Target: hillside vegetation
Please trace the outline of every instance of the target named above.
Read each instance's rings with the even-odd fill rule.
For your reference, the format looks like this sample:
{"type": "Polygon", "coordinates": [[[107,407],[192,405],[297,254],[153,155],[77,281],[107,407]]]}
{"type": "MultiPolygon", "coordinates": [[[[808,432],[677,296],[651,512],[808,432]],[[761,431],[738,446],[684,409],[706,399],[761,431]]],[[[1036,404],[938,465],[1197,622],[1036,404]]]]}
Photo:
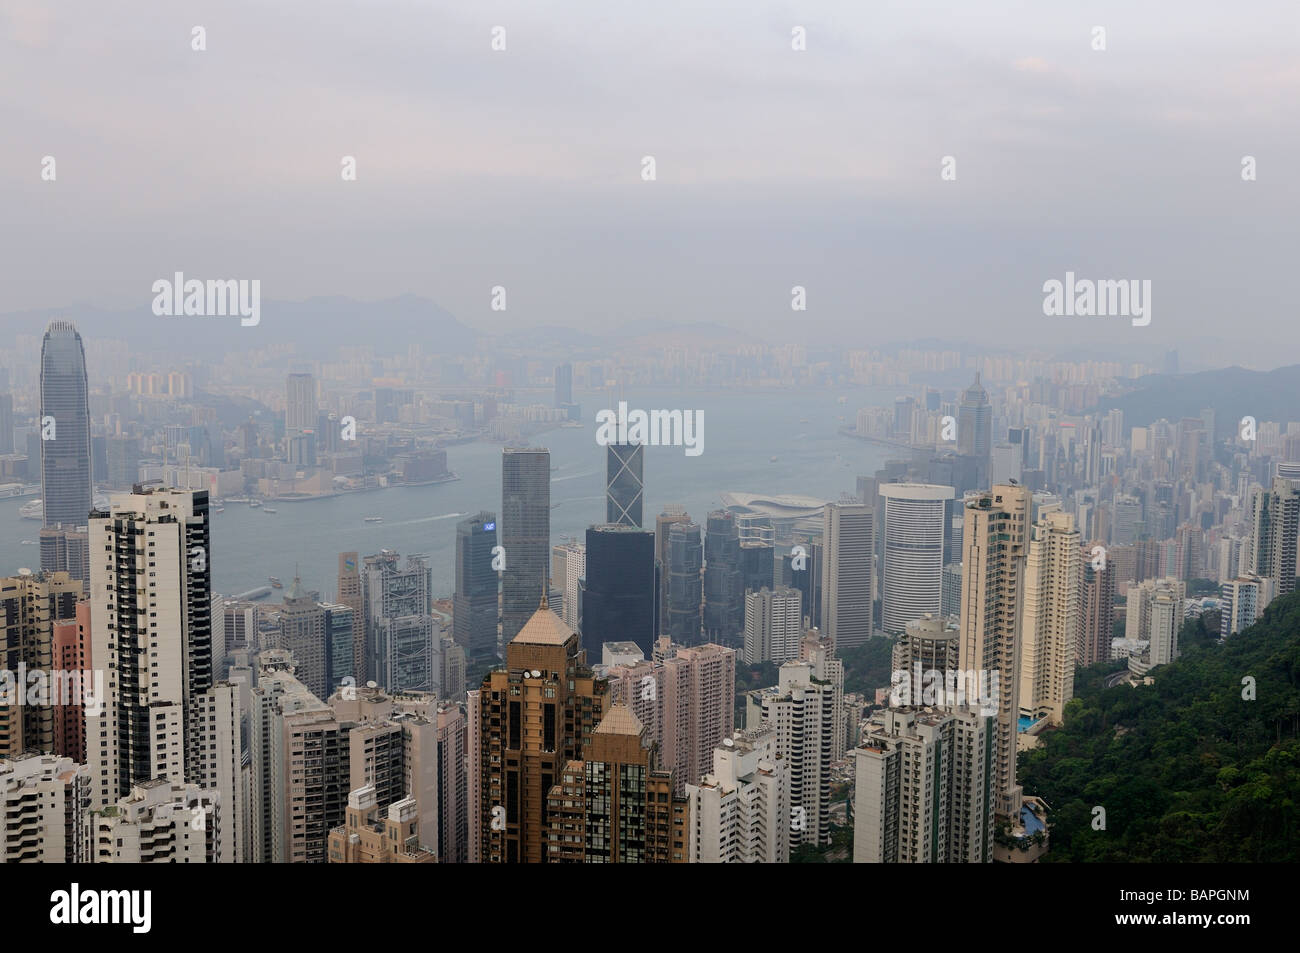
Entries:
{"type": "Polygon", "coordinates": [[[1095,671],[1081,672],[1076,697],[1067,707],[1065,728],[1044,734],[1042,747],[1021,755],[1018,775],[1026,793],[1044,797],[1051,810],[1051,849],[1044,861],[1135,862],[1274,862],[1300,860],[1300,636],[1300,592],[1272,603],[1259,623],[1220,645],[1198,620],[1185,626],[1184,653],[1175,663],[1154,670],[1152,686],[1104,688],[1095,671]],[[1254,680],[1254,701],[1244,698],[1247,677],[1254,680]],[[1095,829],[1096,807],[1104,808],[1104,829],[1095,829]]]}

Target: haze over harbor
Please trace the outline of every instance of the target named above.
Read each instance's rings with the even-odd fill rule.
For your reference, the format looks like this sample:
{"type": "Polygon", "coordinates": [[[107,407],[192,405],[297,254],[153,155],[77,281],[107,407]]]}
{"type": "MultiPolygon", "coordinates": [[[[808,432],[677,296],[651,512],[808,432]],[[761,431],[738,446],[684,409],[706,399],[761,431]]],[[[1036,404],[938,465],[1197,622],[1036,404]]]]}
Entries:
{"type": "MultiPolygon", "coordinates": [[[[460,476],[459,481],[431,486],[394,488],[297,503],[276,502],[274,515],[244,504],[226,503],[224,513],[213,515],[213,589],[229,596],[267,585],[271,575],[288,585],[296,569],[285,553],[292,552],[305,587],[329,595],[334,593],[338,552],[355,550],[363,555],[385,549],[430,555],[436,593],[450,595],[454,584],[455,523],[481,510],[499,512],[501,496],[501,447],[484,441],[448,447],[448,463],[460,476]],[[371,515],[384,517],[382,522],[364,522],[371,515]]],[[[682,503],[697,522],[721,505],[720,493],[739,490],[776,494],[797,492],[833,500],[854,491],[857,474],[873,471],[899,452],[837,434],[838,427],[851,422],[859,404],[893,400],[894,390],[830,390],[745,393],[632,392],[627,399],[639,407],[668,406],[667,402],[704,411],[710,422],[708,452],[690,458],[674,447],[646,448],[646,512],[649,525],[666,503],[682,503]]],[[[550,448],[552,459],[552,543],[567,535],[582,540],[587,526],[604,520],[605,449],[595,442],[596,394],[584,393],[583,398],[584,429],[557,429],[538,435],[532,443],[550,448]]],[[[36,539],[40,524],[19,518],[18,509],[29,499],[0,500],[0,557],[7,565],[39,567],[39,547],[21,545],[21,539],[36,539]]],[[[266,601],[279,602],[278,591],[266,601]]]]}

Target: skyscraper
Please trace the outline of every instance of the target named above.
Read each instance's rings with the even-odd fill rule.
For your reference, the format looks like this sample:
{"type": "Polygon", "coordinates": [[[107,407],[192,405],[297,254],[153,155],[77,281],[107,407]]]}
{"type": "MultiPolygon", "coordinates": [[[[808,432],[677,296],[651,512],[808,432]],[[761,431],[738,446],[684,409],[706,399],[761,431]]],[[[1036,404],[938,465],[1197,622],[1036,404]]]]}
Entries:
{"type": "Polygon", "coordinates": [[[502,581],[502,642],[507,645],[531,617],[547,588],[547,574],[550,551],[550,455],[548,449],[507,449],[503,451],[501,533],[501,544],[505,550],[506,565],[502,581]]]}
{"type": "Polygon", "coordinates": [[[856,743],[856,723],[852,726],[854,739],[849,741],[848,711],[844,699],[844,662],[835,655],[834,646],[829,639],[817,630],[805,632],[799,644],[799,660],[808,664],[811,668],[812,677],[830,689],[832,700],[832,762],[844,759],[849,743],[856,743]]]}
{"type": "Polygon", "coordinates": [[[493,550],[497,544],[496,514],[485,511],[458,523],[456,533],[455,591],[453,598],[453,637],[471,659],[494,656],[497,650],[497,629],[499,606],[499,575],[493,567],[493,550]]]}
{"type": "Polygon", "coordinates": [[[1116,570],[1113,561],[1107,559],[1103,562],[1092,555],[1095,545],[1085,545],[1081,554],[1080,567],[1082,578],[1082,609],[1079,620],[1079,635],[1076,650],[1076,665],[1086,667],[1109,659],[1111,642],[1114,636],[1114,603],[1116,570]]]}
{"type": "Polygon", "coordinates": [[[681,522],[673,522],[668,529],[666,571],[664,575],[668,592],[666,633],[673,643],[689,646],[700,642],[703,598],[703,550],[699,525],[688,520],[681,522]]]}
{"type": "Polygon", "coordinates": [[[554,863],[687,863],[686,799],[673,796],[673,773],[659,765],[657,748],[646,738],[646,729],[627,706],[612,705],[584,746],[582,759],[568,761],[547,794],[546,862],[554,863]]]}
{"type": "Polygon", "coordinates": [[[821,537],[801,540],[796,548],[803,550],[797,556],[793,548],[790,555],[783,557],[783,572],[785,563],[789,562],[789,585],[801,591],[803,610],[809,628],[820,628],[824,586],[824,549],[821,537]]]}
{"type": "Polygon", "coordinates": [[[1116,499],[1113,505],[1110,540],[1112,547],[1132,544],[1137,541],[1142,521],[1142,503],[1134,496],[1123,496],[1116,499]]]}
{"type": "Polygon", "coordinates": [[[438,761],[438,831],[439,861],[445,863],[468,863],[468,821],[466,737],[467,731],[467,719],[464,707],[458,704],[441,705],[437,712],[436,752],[438,761]]]}
{"type": "Polygon", "coordinates": [[[643,488],[644,446],[640,444],[622,443],[612,443],[607,446],[606,522],[640,528],[642,524],[643,506],[643,488]]]}
{"type": "MultiPolygon", "coordinates": [[[[779,685],[758,691],[750,696],[750,706],[756,706],[763,724],[776,730],[776,755],[789,760],[791,778],[790,823],[792,845],[822,845],[830,842],[830,803],[831,767],[834,744],[835,708],[833,687],[814,678],[810,662],[792,661],[779,666],[779,685]]],[[[756,726],[747,713],[746,726],[756,726]]]]}
{"type": "Polygon", "coordinates": [[[331,707],[314,695],[287,670],[287,655],[263,652],[258,661],[262,667],[250,698],[250,755],[252,782],[251,829],[251,863],[326,863],[330,830],[344,824],[350,773],[348,737],[353,724],[340,722],[331,707]]]}
{"type": "MultiPolygon", "coordinates": [[[[87,745],[91,766],[95,809],[102,810],[131,795],[134,785],[160,778],[197,784],[234,808],[241,797],[238,686],[215,680],[212,611],[208,492],[139,488],[133,493],[112,496],[109,511],[90,513],[92,658],[106,669],[105,698],[99,714],[87,709],[87,745]]],[[[236,861],[242,852],[242,811],[232,811],[222,832],[221,858],[236,861]]]]}
{"type": "Polygon", "coordinates": [[[466,654],[463,648],[458,645],[444,628],[439,637],[441,652],[441,683],[437,691],[439,699],[462,701],[466,690],[466,654]]]}
{"type": "Polygon", "coordinates": [[[339,554],[337,579],[338,601],[352,610],[353,631],[353,675],[358,685],[364,685],[368,678],[367,671],[366,620],[361,581],[359,557],[357,552],[345,552],[339,554]]]}
{"type": "Polygon", "coordinates": [[[279,615],[280,630],[277,647],[291,652],[295,666],[295,675],[316,697],[323,700],[329,697],[327,681],[325,614],[315,598],[303,589],[300,578],[296,576],[285,595],[279,615]]]}
{"type": "Polygon", "coordinates": [[[291,438],[307,431],[314,431],[317,425],[316,385],[312,373],[290,373],[286,379],[286,396],[285,429],[286,436],[291,438]]]}
{"type": "Polygon", "coordinates": [[[1275,476],[1269,489],[1258,489],[1252,500],[1252,514],[1253,520],[1252,549],[1246,571],[1252,573],[1273,578],[1273,598],[1286,596],[1296,588],[1298,535],[1300,531],[1300,478],[1275,476]]]}
{"type": "Polygon", "coordinates": [[[234,826],[233,806],[197,785],[163,778],[133,784],[128,794],[116,800],[111,811],[93,813],[89,819],[83,862],[129,864],[152,863],[216,863],[231,860],[220,855],[218,838],[205,836],[208,829],[219,831],[225,826],[234,826]],[[194,837],[195,826],[205,833],[194,837]]]}
{"type": "Polygon", "coordinates": [[[87,764],[85,711],[88,701],[85,690],[85,681],[89,677],[93,686],[93,661],[91,649],[90,601],[82,599],[76,603],[75,618],[55,620],[53,624],[54,667],[55,677],[67,677],[75,672],[83,691],[54,699],[54,753],[72,758],[80,764],[87,764]]]}
{"type": "Polygon", "coordinates": [[[997,485],[988,492],[967,500],[964,511],[959,668],[965,672],[986,673],[989,685],[996,673],[997,686],[988,702],[996,702],[994,785],[998,815],[1013,817],[1020,812],[1022,791],[1016,780],[1016,748],[1019,706],[1019,648],[1031,498],[1029,490],[1021,486],[997,485]]]}
{"type": "Polygon", "coordinates": [[[704,562],[703,582],[705,639],[710,642],[736,647],[743,645],[744,605],[744,590],[740,564],[740,542],[733,512],[719,510],[708,513],[704,547],[704,562]]]}
{"type": "Polygon", "coordinates": [[[0,759],[0,816],[5,818],[4,837],[0,838],[0,864],[19,863],[79,863],[86,859],[82,850],[85,823],[84,804],[88,800],[90,785],[89,767],[72,759],[49,754],[28,753],[0,759]]]}
{"type": "Polygon", "coordinates": [[[5,392],[0,392],[0,455],[14,452],[13,401],[12,394],[5,392]]]}
{"type": "Polygon", "coordinates": [[[573,369],[571,364],[565,363],[556,367],[554,373],[554,408],[563,408],[573,403],[573,369]]]}
{"type": "Polygon", "coordinates": [[[41,570],[48,572],[67,572],[74,579],[82,581],[84,596],[90,593],[89,554],[89,536],[84,524],[75,528],[65,525],[43,527],[38,535],[41,552],[41,570]]]}
{"type": "Polygon", "coordinates": [[[424,555],[409,555],[404,567],[398,568],[399,553],[384,549],[380,554],[366,557],[363,564],[362,585],[366,614],[367,670],[370,678],[389,691],[437,691],[441,678],[437,626],[432,615],[432,571],[424,555]]]}
{"type": "Polygon", "coordinates": [[[113,496],[110,511],[91,513],[90,526],[92,561],[92,656],[106,668],[106,697],[101,715],[88,717],[89,744],[98,804],[104,808],[130,793],[132,784],[158,777],[184,778],[187,731],[196,696],[213,685],[208,551],[208,493],[157,489],[113,496]]]}
{"type": "Polygon", "coordinates": [[[492,815],[484,816],[482,795],[484,782],[488,780],[483,770],[483,746],[488,743],[483,734],[484,725],[482,716],[484,699],[481,687],[473,687],[466,690],[465,771],[465,789],[467,840],[466,860],[470,863],[482,863],[484,840],[484,820],[490,820],[492,815]]]}
{"type": "MultiPolygon", "coordinates": [[[[381,693],[375,693],[378,709],[347,733],[349,776],[348,785],[351,792],[366,786],[374,786],[378,808],[383,809],[409,798],[413,801],[416,843],[437,853],[442,853],[438,838],[439,828],[437,734],[437,724],[427,711],[394,711],[389,699],[381,693]]],[[[337,720],[350,720],[344,712],[349,706],[345,704],[333,706],[337,720]]]]}
{"type": "Polygon", "coordinates": [[[838,651],[865,643],[872,634],[874,583],[873,507],[864,504],[830,503],[825,506],[823,546],[824,571],[822,589],[821,631],[830,638],[838,651]]]}
{"type": "Polygon", "coordinates": [[[899,637],[892,651],[892,669],[897,672],[907,672],[910,679],[917,665],[921,674],[932,670],[942,673],[957,670],[959,665],[959,631],[955,628],[950,628],[944,617],[925,617],[908,623],[903,635],[899,637]]]}
{"type": "Polygon", "coordinates": [[[771,543],[754,540],[748,541],[742,539],[740,546],[740,566],[742,591],[749,592],[773,587],[775,582],[775,548],[771,543]]]}
{"type": "Polygon", "coordinates": [[[1064,707],[1073,696],[1075,655],[1080,615],[1081,559],[1080,537],[1070,514],[1057,510],[1041,512],[1038,521],[1033,524],[1025,575],[1024,609],[1021,626],[1019,714],[1035,721],[1046,717],[1052,725],[1062,726],[1064,707]]]}
{"type": "Polygon", "coordinates": [[[81,336],[70,322],[52,321],[45,333],[42,345],[40,380],[40,400],[41,469],[45,527],[63,524],[71,528],[85,524],[93,504],[88,386],[84,351],[81,336]]]}
{"type": "Polygon", "coordinates": [[[1225,638],[1238,633],[1256,622],[1269,602],[1273,583],[1271,579],[1257,576],[1237,577],[1223,584],[1220,611],[1220,637],[1225,638]]]}
{"type": "Polygon", "coordinates": [[[682,794],[685,786],[707,773],[712,762],[712,750],[733,732],[737,653],[735,649],[711,643],[689,647],[670,646],[671,654],[662,661],[664,672],[661,692],[663,717],[662,762],[674,772],[675,793],[682,794]]]}
{"type": "Polygon", "coordinates": [[[854,862],[861,863],[991,863],[993,842],[993,789],[991,765],[994,734],[992,719],[967,708],[887,708],[877,714],[855,752],[854,862]]]}
{"type": "Polygon", "coordinates": [[[33,699],[27,697],[28,686],[20,673],[38,671],[49,672],[59,668],[55,659],[56,625],[76,618],[76,608],[82,585],[65,572],[33,574],[25,570],[18,575],[0,579],[0,671],[13,682],[5,690],[6,695],[16,694],[18,704],[0,704],[0,759],[13,759],[25,752],[56,753],[56,711],[55,698],[33,699]]]}
{"type": "Polygon", "coordinates": [[[540,606],[506,647],[506,667],[489,673],[469,701],[479,727],[471,732],[471,749],[479,759],[468,768],[478,774],[477,802],[470,805],[479,839],[478,853],[470,860],[485,863],[546,862],[551,825],[548,804],[551,788],[559,782],[568,762],[581,759],[606,708],[609,683],[594,678],[579,639],[539,598],[540,606]]]}
{"type": "Polygon", "coordinates": [[[802,628],[801,593],[786,586],[774,590],[766,588],[746,593],[746,611],[744,657],[745,664],[756,665],[764,661],[785,662],[799,657],[802,628]]]}
{"type": "Polygon", "coordinates": [[[647,739],[659,744],[661,764],[673,772],[675,793],[682,794],[686,785],[709,771],[712,748],[731,735],[734,723],[736,650],[711,643],[689,647],[672,644],[666,636],[656,642],[653,660],[645,660],[638,648],[634,659],[607,666],[603,672],[609,683],[610,701],[627,705],[647,729],[647,739]]]}
{"type": "Polygon", "coordinates": [[[684,507],[678,504],[668,504],[656,519],[655,532],[655,556],[660,572],[659,613],[659,630],[655,636],[668,634],[669,616],[669,593],[671,586],[671,572],[669,558],[669,537],[671,526],[675,523],[690,522],[690,518],[684,507]]]}
{"type": "Polygon", "coordinates": [[[553,611],[558,611],[565,624],[576,631],[580,631],[580,587],[586,573],[586,544],[570,541],[555,545],[552,550],[552,588],[560,593],[561,604],[550,603],[553,611]]]}
{"type": "Polygon", "coordinates": [[[953,499],[953,488],[928,484],[897,483],[880,485],[879,493],[883,500],[883,555],[881,601],[882,630],[895,635],[904,632],[908,623],[941,610],[942,582],[944,555],[944,530],[948,500],[953,499]]]}
{"type": "Polygon", "coordinates": [[[329,694],[344,686],[355,687],[363,683],[357,678],[355,663],[356,614],[349,604],[320,603],[318,608],[323,612],[324,656],[326,673],[325,690],[329,694]]]}
{"type": "Polygon", "coordinates": [[[1166,578],[1148,580],[1129,588],[1127,593],[1125,638],[1131,640],[1148,642],[1146,667],[1153,667],[1173,662],[1179,655],[1178,636],[1183,620],[1183,606],[1186,595],[1186,585],[1180,579],[1166,578]]]}
{"type": "Polygon", "coordinates": [[[724,740],[714,751],[712,772],[686,787],[686,795],[690,803],[690,829],[687,839],[692,863],[788,863],[790,836],[790,761],[777,756],[776,731],[769,727],[760,727],[724,740]]]}
{"type": "Polygon", "coordinates": [[[652,650],[655,611],[654,536],[650,532],[622,524],[605,524],[588,528],[586,536],[586,585],[583,597],[581,630],[583,646],[590,659],[598,656],[604,641],[634,641],[647,656],[652,650]]]}
{"type": "Polygon", "coordinates": [[[959,404],[957,440],[959,453],[976,459],[977,481],[981,488],[988,485],[991,462],[992,438],[992,409],[989,396],[980,383],[980,377],[977,372],[974,382],[963,394],[959,404]]]}

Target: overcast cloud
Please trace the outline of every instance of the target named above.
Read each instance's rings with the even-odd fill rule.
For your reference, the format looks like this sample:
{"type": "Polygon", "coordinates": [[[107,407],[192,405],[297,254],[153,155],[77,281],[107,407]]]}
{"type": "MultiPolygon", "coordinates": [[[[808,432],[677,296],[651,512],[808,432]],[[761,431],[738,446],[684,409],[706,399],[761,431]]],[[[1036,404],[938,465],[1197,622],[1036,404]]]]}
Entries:
{"type": "Polygon", "coordinates": [[[261,278],[264,298],[427,296],[484,331],[558,324],[593,329],[638,319],[721,322],[764,338],[868,346],[909,337],[985,338],[1010,345],[1118,350],[1147,361],[1167,347],[1265,368],[1300,360],[1295,292],[1300,101],[1300,6],[1292,1],[1244,3],[840,2],[431,2],[304,0],[139,3],[0,0],[0,313],[80,302],[145,310],[159,276],[261,278]],[[1122,319],[1044,318],[1042,284],[1070,270],[1084,277],[1151,279],[1154,320],[1142,329],[1122,319]],[[808,312],[791,321],[790,286],[808,288],[808,312]],[[509,311],[489,311],[491,286],[508,287],[509,311]],[[357,182],[340,180],[341,156],[357,157],[357,182]],[[1259,181],[1242,182],[1241,158],[1256,156],[1259,181]],[[641,181],[641,156],[656,157],[658,181],[641,181]],[[942,156],[956,157],[957,181],[940,181],[942,156]],[[57,182],[40,181],[44,155],[57,158],[57,182]],[[791,51],[793,26],[807,28],[807,52],[791,51]],[[506,28],[507,51],[490,50],[491,27],[506,28]],[[192,26],[206,27],[207,51],[191,50],[192,26]],[[1092,50],[1092,26],[1106,27],[1107,51],[1092,50]]]}

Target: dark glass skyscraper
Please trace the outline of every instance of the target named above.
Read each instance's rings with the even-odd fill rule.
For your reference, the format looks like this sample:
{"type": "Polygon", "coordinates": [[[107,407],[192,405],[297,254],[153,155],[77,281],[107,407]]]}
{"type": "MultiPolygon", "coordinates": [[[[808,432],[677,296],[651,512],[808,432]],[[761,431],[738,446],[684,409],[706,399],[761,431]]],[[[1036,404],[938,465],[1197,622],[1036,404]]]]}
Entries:
{"type": "Polygon", "coordinates": [[[700,643],[701,626],[703,549],[699,525],[690,520],[683,522],[674,522],[668,526],[667,563],[663,575],[667,582],[666,620],[662,629],[676,645],[693,646],[700,643]]]}
{"type": "Polygon", "coordinates": [[[40,390],[41,467],[45,525],[65,524],[71,527],[86,525],[92,504],[91,446],[86,365],[82,340],[74,325],[64,321],[54,321],[49,325],[42,343],[40,390]]]}
{"type": "Polygon", "coordinates": [[[704,548],[705,567],[703,577],[704,601],[704,627],[706,640],[726,646],[739,646],[743,640],[744,614],[744,592],[740,561],[740,544],[738,530],[733,513],[723,510],[709,512],[704,548]]]}
{"type": "Polygon", "coordinates": [[[642,527],[643,503],[643,476],[644,446],[639,444],[610,444],[607,448],[607,486],[606,497],[607,509],[606,522],[636,527],[642,527]]]}
{"type": "Polygon", "coordinates": [[[548,450],[539,448],[518,449],[508,448],[503,452],[502,486],[501,539],[506,561],[502,584],[502,644],[508,644],[536,611],[546,590],[550,549],[549,535],[550,517],[550,456],[548,450]]]}
{"type": "Polygon", "coordinates": [[[495,654],[497,641],[499,576],[492,566],[493,558],[492,550],[497,544],[496,516],[489,512],[482,512],[461,522],[457,525],[455,560],[455,590],[453,600],[453,634],[455,642],[465,651],[467,658],[489,657],[495,654]]]}
{"type": "Polygon", "coordinates": [[[775,550],[772,545],[756,541],[747,541],[740,544],[740,563],[742,591],[759,591],[764,588],[772,589],[775,584],[775,550]]]}
{"type": "Polygon", "coordinates": [[[602,644],[608,641],[634,641],[649,659],[653,652],[655,607],[654,534],[637,528],[616,524],[605,524],[588,528],[586,535],[586,583],[582,608],[582,641],[589,658],[599,656],[602,644]]]}

